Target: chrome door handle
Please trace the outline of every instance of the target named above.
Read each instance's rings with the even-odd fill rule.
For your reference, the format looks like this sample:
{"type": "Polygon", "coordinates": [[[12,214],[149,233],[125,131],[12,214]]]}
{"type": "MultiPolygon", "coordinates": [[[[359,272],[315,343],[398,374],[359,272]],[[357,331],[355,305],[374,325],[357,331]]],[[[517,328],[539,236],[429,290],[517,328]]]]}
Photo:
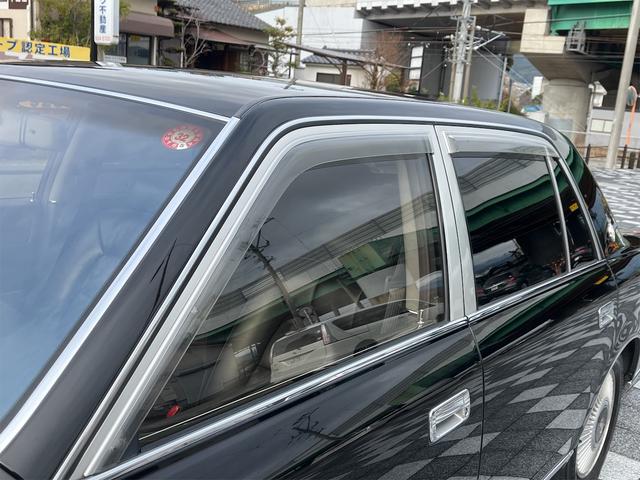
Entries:
{"type": "Polygon", "coordinates": [[[599,323],[599,327],[602,328],[612,322],[615,318],[615,305],[613,301],[609,301],[602,306],[598,309],[599,323]]]}
{"type": "Polygon", "coordinates": [[[470,415],[470,395],[468,390],[464,389],[449,399],[430,410],[429,415],[429,432],[431,442],[435,442],[442,438],[467,420],[470,415]]]}

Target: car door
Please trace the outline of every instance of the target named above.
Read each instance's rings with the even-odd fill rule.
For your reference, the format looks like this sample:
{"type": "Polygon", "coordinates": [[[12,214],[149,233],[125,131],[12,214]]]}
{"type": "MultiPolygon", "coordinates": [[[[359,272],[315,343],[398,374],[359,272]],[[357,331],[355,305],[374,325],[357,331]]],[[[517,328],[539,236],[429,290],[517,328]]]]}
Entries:
{"type": "Polygon", "coordinates": [[[459,253],[451,202],[433,126],[403,124],[338,124],[300,128],[284,136],[264,156],[254,158],[255,171],[133,374],[70,475],[133,476],[140,478],[422,478],[477,477],[482,427],[482,375],[477,346],[463,313],[459,253]]]}
{"type": "Polygon", "coordinates": [[[544,478],[568,460],[576,447],[586,414],[612,361],[612,347],[618,328],[610,319],[603,321],[601,311],[616,307],[616,288],[613,276],[596,242],[580,195],[576,194],[565,166],[559,162],[554,148],[541,138],[524,133],[483,128],[438,127],[439,138],[450,160],[449,171],[461,240],[465,270],[464,288],[475,305],[468,305],[471,327],[477,339],[484,367],[485,404],[481,475],[515,478],[544,478]]]}

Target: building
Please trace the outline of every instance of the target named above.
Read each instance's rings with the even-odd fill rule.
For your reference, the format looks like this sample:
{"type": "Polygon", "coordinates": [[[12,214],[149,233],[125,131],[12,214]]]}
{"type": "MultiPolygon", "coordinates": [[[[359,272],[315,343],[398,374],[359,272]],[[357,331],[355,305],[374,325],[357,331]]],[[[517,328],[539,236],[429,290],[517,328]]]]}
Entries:
{"type": "Polygon", "coordinates": [[[160,40],[174,37],[174,26],[171,20],[158,16],[158,0],[126,0],[129,6],[129,11],[126,17],[120,19],[120,43],[106,49],[107,58],[122,63],[137,65],[158,65],[158,47],[160,40]]]}
{"type": "MultiPolygon", "coordinates": [[[[297,79],[324,83],[341,84],[341,62],[335,59],[316,54],[302,58],[302,68],[296,69],[295,76],[297,79]]],[[[347,72],[346,85],[362,88],[368,88],[370,82],[367,72],[363,66],[353,61],[349,60],[347,63],[347,72]]],[[[371,52],[359,50],[334,50],[341,52],[354,55],[363,55],[370,54],[371,52]]]]}
{"type": "MultiPolygon", "coordinates": [[[[302,44],[307,46],[321,48],[356,50],[366,48],[366,32],[380,27],[357,15],[354,6],[344,6],[347,2],[337,2],[343,6],[320,5],[320,0],[308,1],[304,9],[302,34],[302,44]]],[[[298,12],[298,6],[280,6],[276,4],[272,4],[255,15],[270,25],[275,25],[276,18],[280,17],[285,19],[287,24],[296,28],[298,12]]]]}
{"type": "MultiPolygon", "coordinates": [[[[384,59],[385,63],[399,65],[402,71],[409,58],[409,44],[404,42],[401,34],[392,34],[387,38],[384,26],[370,21],[359,15],[355,8],[356,3],[343,0],[306,0],[304,11],[301,45],[310,49],[301,51],[300,67],[294,70],[294,78],[327,83],[341,83],[341,69],[344,63],[338,58],[326,58],[317,50],[326,49],[350,56],[354,55],[370,59],[384,59]]],[[[350,60],[346,62],[347,72],[346,84],[362,88],[383,89],[384,79],[396,68],[384,68],[370,63],[366,66],[359,62],[350,60]],[[382,71],[375,74],[377,68],[382,71]]],[[[283,18],[287,25],[297,28],[298,5],[287,5],[274,0],[252,4],[257,17],[274,26],[277,18],[283,18]]],[[[401,78],[397,75],[399,85],[401,78]]]]}
{"type": "MultiPolygon", "coordinates": [[[[160,39],[172,38],[174,34],[173,21],[157,16],[158,0],[124,0],[130,9],[127,16],[120,19],[120,43],[106,49],[107,58],[122,63],[146,65],[155,65],[157,61],[158,44],[160,39]]],[[[0,0],[0,37],[11,37],[24,40],[30,39],[30,32],[38,21],[38,0],[0,0]]]]}
{"type": "Polygon", "coordinates": [[[231,0],[180,0],[180,10],[169,13],[177,26],[176,38],[162,43],[162,64],[176,66],[249,73],[259,73],[266,69],[267,61],[266,51],[269,41],[269,37],[265,30],[269,25],[243,9],[231,0]]]}
{"type": "Polygon", "coordinates": [[[23,39],[28,39],[32,23],[32,6],[30,0],[0,0],[0,37],[13,37],[23,39]]]}
{"type": "MultiPolygon", "coordinates": [[[[585,140],[585,145],[590,145],[598,147],[604,147],[608,146],[612,129],[614,117],[614,110],[610,108],[594,108],[591,113],[590,123],[585,140]]],[[[630,125],[631,126],[628,147],[633,149],[640,150],[640,114],[636,113],[631,123],[631,112],[628,110],[624,113],[622,134],[619,143],[619,147],[624,147],[627,141],[627,133],[630,125]]]]}

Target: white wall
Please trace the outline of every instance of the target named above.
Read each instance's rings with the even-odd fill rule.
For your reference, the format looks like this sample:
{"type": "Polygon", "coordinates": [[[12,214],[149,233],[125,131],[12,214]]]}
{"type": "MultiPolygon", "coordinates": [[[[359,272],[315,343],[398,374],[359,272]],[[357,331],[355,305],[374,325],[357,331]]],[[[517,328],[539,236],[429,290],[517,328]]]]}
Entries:
{"type": "Polygon", "coordinates": [[[29,16],[30,12],[29,8],[23,10],[13,9],[4,8],[2,8],[2,3],[0,3],[0,18],[7,18],[12,20],[12,37],[20,39],[29,39],[30,28],[29,25],[29,16]]]}
{"type": "MultiPolygon", "coordinates": [[[[356,18],[356,13],[354,7],[331,7],[307,6],[304,10],[302,44],[319,48],[326,47],[332,49],[363,49],[362,36],[362,31],[369,29],[370,22],[362,18],[356,18]]],[[[266,12],[257,13],[256,16],[270,25],[275,25],[276,17],[284,17],[289,25],[296,29],[298,6],[277,8],[266,12]]]]}
{"type": "Polygon", "coordinates": [[[474,88],[476,90],[479,98],[483,100],[497,100],[499,96],[500,82],[502,74],[502,58],[498,58],[486,53],[482,55],[474,54],[472,57],[469,95],[474,88]]]}
{"type": "MultiPolygon", "coordinates": [[[[592,112],[591,122],[589,126],[589,132],[587,136],[586,143],[595,146],[608,146],[610,135],[610,129],[614,115],[614,110],[608,109],[602,109],[594,108],[592,112]],[[601,132],[593,130],[606,130],[601,132]]],[[[634,148],[640,148],[640,112],[636,112],[631,131],[631,137],[629,147],[634,148]]],[[[619,145],[624,146],[626,139],[626,135],[630,120],[630,111],[626,111],[624,116],[622,132],[619,145]]]]}
{"type": "Polygon", "coordinates": [[[156,11],[155,9],[157,5],[157,0],[126,0],[128,4],[131,12],[132,11],[149,14],[156,15],[156,11]]]}
{"type": "MultiPolygon", "coordinates": [[[[316,73],[340,74],[340,70],[336,67],[328,65],[327,66],[319,65],[310,65],[303,68],[299,68],[295,70],[295,75],[297,79],[311,81],[316,81],[316,73]]],[[[348,67],[347,71],[348,75],[351,75],[351,82],[349,86],[361,88],[367,88],[367,76],[361,68],[353,67],[348,67]]]]}

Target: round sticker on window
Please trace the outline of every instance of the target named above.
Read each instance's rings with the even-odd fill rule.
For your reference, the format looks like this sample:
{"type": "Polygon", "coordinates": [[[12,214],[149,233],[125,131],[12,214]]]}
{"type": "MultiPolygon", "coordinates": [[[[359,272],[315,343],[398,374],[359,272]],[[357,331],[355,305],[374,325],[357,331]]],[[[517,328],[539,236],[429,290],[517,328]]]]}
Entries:
{"type": "Polygon", "coordinates": [[[183,150],[191,148],[201,142],[203,137],[203,130],[199,127],[192,125],[181,125],[170,129],[163,135],[162,142],[165,147],[172,150],[183,150]]]}

